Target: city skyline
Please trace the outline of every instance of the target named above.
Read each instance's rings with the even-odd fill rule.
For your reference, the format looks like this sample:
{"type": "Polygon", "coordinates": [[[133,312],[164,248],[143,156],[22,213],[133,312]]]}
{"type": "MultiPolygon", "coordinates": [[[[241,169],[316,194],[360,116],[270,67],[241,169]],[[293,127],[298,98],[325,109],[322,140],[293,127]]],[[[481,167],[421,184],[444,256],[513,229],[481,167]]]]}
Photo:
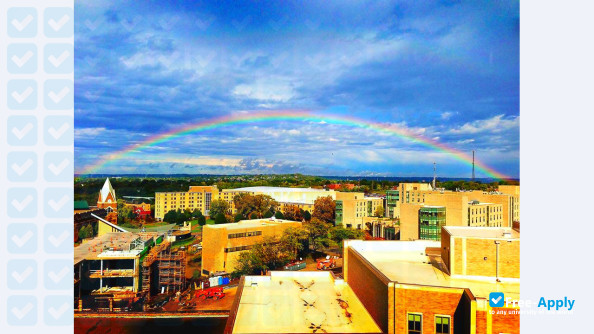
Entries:
{"type": "MultiPolygon", "coordinates": [[[[308,110],[318,114],[351,117],[401,129],[469,155],[476,149],[477,160],[501,174],[517,178],[519,173],[519,11],[517,2],[474,4],[446,2],[434,5],[399,3],[299,4],[299,11],[293,3],[263,5],[258,3],[229,6],[205,3],[189,4],[168,1],[156,3],[109,2],[77,3],[75,81],[76,85],[75,172],[80,172],[115,153],[143,142],[149,138],[194,124],[219,118],[280,110],[308,110]]],[[[197,132],[149,147],[104,165],[96,173],[231,174],[282,173],[357,176],[425,176],[433,174],[433,161],[437,162],[439,177],[470,177],[470,168],[445,152],[432,149],[406,139],[387,135],[369,129],[313,120],[280,120],[273,122],[256,121],[197,132]]],[[[477,170],[477,177],[487,176],[477,170]]]]}

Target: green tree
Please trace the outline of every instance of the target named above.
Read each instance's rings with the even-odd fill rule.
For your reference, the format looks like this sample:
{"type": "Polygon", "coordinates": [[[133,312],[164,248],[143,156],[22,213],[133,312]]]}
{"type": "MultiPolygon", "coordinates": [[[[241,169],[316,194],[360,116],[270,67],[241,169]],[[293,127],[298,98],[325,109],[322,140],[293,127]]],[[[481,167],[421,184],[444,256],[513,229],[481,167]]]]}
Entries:
{"type": "Polygon", "coordinates": [[[331,196],[326,196],[324,197],[319,197],[315,200],[314,204],[314,208],[312,218],[315,218],[330,224],[334,225],[335,221],[335,203],[331,196]]]}
{"type": "Polygon", "coordinates": [[[228,223],[227,219],[224,213],[220,212],[215,216],[214,222],[216,223],[214,224],[223,224],[228,223]]]}
{"type": "Polygon", "coordinates": [[[284,219],[284,216],[282,212],[281,211],[277,211],[274,216],[277,219],[284,219]]]}
{"type": "Polygon", "coordinates": [[[258,219],[258,214],[255,212],[254,212],[250,214],[250,219],[258,219]]]}
{"type": "Polygon", "coordinates": [[[219,213],[224,214],[222,215],[226,214],[229,209],[229,205],[226,201],[222,200],[218,199],[220,200],[215,200],[211,201],[210,208],[210,216],[213,217],[217,217],[219,213]]]}
{"type": "Polygon", "coordinates": [[[307,210],[306,209],[303,213],[303,217],[305,221],[310,221],[312,217],[310,212],[307,210]]]}
{"type": "Polygon", "coordinates": [[[330,238],[334,243],[338,245],[341,252],[343,248],[343,240],[357,239],[362,240],[365,238],[365,234],[363,230],[349,228],[345,228],[341,226],[334,226],[330,231],[330,238]]]}
{"type": "Polygon", "coordinates": [[[244,218],[242,214],[238,212],[235,216],[234,219],[235,222],[240,222],[238,221],[244,220],[244,218]]]}
{"type": "Polygon", "coordinates": [[[267,237],[260,243],[253,245],[251,249],[240,254],[237,261],[236,271],[235,271],[233,276],[261,274],[266,274],[266,271],[280,269],[292,259],[292,250],[287,248],[287,246],[278,239],[267,237]]]}
{"type": "Polygon", "coordinates": [[[283,213],[284,217],[288,220],[301,221],[303,220],[303,211],[296,205],[286,205],[283,209],[283,213]]]}
{"type": "Polygon", "coordinates": [[[206,224],[206,220],[205,216],[201,215],[199,216],[198,217],[198,223],[200,226],[204,226],[206,224]]]}
{"type": "Polygon", "coordinates": [[[246,193],[240,193],[235,195],[233,201],[234,201],[234,205],[238,212],[242,213],[244,217],[251,217],[252,213],[256,213],[258,219],[263,217],[266,212],[270,210],[273,211],[278,207],[278,203],[273,198],[268,195],[256,194],[258,195],[253,195],[246,193]]]}
{"type": "Polygon", "coordinates": [[[377,207],[374,213],[374,216],[380,218],[384,216],[385,211],[383,205],[381,205],[377,207]]]}
{"type": "Polygon", "coordinates": [[[292,253],[294,259],[297,257],[298,253],[304,250],[307,244],[309,237],[308,231],[302,227],[288,227],[283,233],[281,237],[280,241],[283,245],[283,249],[288,250],[292,253]]]}
{"type": "Polygon", "coordinates": [[[268,210],[263,216],[265,218],[270,218],[274,216],[274,213],[272,211],[268,210]]]}
{"type": "Polygon", "coordinates": [[[316,218],[312,218],[311,221],[305,224],[305,228],[308,232],[310,241],[314,251],[320,250],[331,246],[331,240],[329,237],[329,231],[332,227],[332,225],[321,220],[316,218]]]}

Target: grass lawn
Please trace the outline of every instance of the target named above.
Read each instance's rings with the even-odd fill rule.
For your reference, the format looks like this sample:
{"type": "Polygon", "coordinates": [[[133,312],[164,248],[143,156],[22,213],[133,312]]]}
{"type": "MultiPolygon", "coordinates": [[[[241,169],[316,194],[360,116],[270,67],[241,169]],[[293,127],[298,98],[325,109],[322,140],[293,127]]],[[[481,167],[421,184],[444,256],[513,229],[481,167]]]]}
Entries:
{"type": "MultiPolygon", "coordinates": [[[[202,229],[203,228],[199,225],[197,220],[193,220],[192,222],[191,220],[191,229],[192,233],[200,232],[202,229]]],[[[214,220],[210,219],[206,219],[206,224],[210,224],[208,225],[214,224],[214,220]]]]}

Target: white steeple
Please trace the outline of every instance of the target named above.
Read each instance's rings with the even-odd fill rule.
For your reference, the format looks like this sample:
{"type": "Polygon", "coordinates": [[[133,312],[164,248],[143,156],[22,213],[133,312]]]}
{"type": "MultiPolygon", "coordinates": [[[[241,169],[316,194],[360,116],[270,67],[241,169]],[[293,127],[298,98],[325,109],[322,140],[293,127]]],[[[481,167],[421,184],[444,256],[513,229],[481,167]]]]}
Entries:
{"type": "Polygon", "coordinates": [[[109,196],[110,193],[112,198],[110,202],[116,202],[116,196],[115,191],[112,186],[109,180],[109,178],[107,178],[100,192],[100,197],[98,202],[106,202],[109,196]]]}

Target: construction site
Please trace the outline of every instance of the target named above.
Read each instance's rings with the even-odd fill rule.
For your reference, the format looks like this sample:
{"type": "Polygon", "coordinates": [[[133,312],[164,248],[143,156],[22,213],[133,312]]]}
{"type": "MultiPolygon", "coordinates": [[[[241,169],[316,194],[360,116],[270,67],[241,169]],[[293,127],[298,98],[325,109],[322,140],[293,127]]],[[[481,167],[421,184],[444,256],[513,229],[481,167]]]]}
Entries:
{"type": "Polygon", "coordinates": [[[152,296],[160,293],[181,292],[186,288],[186,251],[182,248],[175,250],[165,234],[154,232],[133,233],[129,232],[110,232],[94,238],[75,248],[74,263],[74,272],[75,300],[78,311],[107,311],[111,312],[128,311],[142,311],[152,296]]]}

